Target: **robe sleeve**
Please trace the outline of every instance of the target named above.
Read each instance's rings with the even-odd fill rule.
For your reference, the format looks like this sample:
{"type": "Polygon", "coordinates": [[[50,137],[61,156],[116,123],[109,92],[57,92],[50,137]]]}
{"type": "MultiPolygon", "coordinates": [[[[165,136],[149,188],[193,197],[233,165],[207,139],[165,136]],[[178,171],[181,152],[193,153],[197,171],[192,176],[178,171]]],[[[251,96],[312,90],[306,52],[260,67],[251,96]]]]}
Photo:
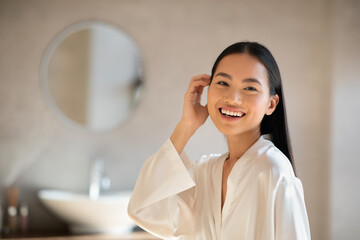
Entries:
{"type": "Polygon", "coordinates": [[[194,218],[193,214],[196,196],[195,180],[193,164],[189,160],[184,152],[179,156],[170,139],[168,139],[159,150],[158,152],[148,158],[145,162],[140,172],[131,198],[128,207],[128,214],[139,226],[158,237],[165,238],[190,234],[194,231],[194,218]]]}
{"type": "Polygon", "coordinates": [[[276,191],[274,211],[275,217],[275,239],[278,240],[311,240],[310,231],[304,198],[304,194],[302,185],[299,179],[295,178],[294,181],[288,182],[279,182],[279,184],[276,191]]]}

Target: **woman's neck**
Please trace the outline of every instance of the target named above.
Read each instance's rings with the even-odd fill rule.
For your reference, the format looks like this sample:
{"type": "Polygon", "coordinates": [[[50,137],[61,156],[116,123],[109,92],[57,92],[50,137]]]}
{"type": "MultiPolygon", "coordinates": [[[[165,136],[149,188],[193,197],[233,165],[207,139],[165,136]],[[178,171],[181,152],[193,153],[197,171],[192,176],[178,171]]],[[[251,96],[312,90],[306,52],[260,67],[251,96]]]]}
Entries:
{"type": "Polygon", "coordinates": [[[231,163],[235,163],[259,138],[261,136],[260,131],[249,131],[251,132],[247,132],[240,135],[227,135],[227,140],[229,151],[229,157],[228,161],[231,163]]]}

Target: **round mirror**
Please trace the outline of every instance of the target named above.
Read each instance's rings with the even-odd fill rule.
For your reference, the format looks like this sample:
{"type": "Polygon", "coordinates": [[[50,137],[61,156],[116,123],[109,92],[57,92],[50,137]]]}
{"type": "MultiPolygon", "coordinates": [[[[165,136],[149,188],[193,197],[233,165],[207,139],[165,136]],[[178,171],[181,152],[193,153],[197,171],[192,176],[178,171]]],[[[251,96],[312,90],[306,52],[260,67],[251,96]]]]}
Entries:
{"type": "Polygon", "coordinates": [[[46,100],[54,114],[67,126],[89,132],[102,132],[110,130],[118,126],[127,119],[138,102],[143,84],[142,62],[139,50],[135,43],[126,33],[111,25],[99,22],[82,22],[69,27],[58,34],[47,49],[41,67],[41,84],[46,100]]]}

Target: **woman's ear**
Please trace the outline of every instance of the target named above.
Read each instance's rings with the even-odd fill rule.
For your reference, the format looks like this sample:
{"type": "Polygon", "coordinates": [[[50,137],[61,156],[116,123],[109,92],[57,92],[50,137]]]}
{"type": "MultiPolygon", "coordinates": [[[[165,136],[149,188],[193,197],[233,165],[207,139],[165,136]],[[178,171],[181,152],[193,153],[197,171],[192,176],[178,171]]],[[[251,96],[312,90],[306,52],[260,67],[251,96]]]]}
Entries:
{"type": "Polygon", "coordinates": [[[268,108],[265,114],[267,115],[271,115],[275,110],[277,105],[279,102],[279,97],[276,93],[274,96],[271,96],[268,108]]]}

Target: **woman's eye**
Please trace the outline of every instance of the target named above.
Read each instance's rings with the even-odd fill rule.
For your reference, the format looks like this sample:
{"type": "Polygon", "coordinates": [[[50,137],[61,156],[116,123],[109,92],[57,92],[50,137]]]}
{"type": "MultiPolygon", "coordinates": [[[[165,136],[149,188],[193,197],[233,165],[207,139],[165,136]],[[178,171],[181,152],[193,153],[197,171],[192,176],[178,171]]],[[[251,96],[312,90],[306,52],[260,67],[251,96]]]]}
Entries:
{"type": "Polygon", "coordinates": [[[257,89],[253,87],[252,87],[247,87],[243,90],[255,91],[256,93],[257,89]]]}
{"type": "Polygon", "coordinates": [[[220,81],[216,83],[219,85],[225,86],[229,86],[227,82],[223,81],[220,81]]]}

